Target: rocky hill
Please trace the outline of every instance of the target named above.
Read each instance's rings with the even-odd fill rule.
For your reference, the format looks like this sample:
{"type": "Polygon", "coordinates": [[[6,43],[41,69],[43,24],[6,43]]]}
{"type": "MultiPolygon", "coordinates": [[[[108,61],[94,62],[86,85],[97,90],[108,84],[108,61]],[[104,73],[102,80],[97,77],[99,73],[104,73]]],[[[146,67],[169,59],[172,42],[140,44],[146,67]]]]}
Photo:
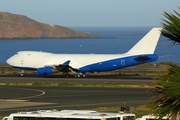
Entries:
{"type": "Polygon", "coordinates": [[[0,39],[4,39],[23,38],[96,38],[99,36],[90,33],[84,32],[79,32],[65,27],[56,25],[40,23],[40,22],[34,20],[22,15],[13,14],[5,12],[0,12],[0,39]]]}

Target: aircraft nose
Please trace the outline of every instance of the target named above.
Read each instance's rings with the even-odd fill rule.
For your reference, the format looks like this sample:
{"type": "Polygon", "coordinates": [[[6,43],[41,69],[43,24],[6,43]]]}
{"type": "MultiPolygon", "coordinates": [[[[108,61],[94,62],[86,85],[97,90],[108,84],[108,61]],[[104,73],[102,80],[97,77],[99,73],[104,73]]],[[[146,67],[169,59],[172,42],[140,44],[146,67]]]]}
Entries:
{"type": "Polygon", "coordinates": [[[13,61],[11,56],[9,59],[7,59],[6,63],[10,65],[13,65],[13,61]]]}

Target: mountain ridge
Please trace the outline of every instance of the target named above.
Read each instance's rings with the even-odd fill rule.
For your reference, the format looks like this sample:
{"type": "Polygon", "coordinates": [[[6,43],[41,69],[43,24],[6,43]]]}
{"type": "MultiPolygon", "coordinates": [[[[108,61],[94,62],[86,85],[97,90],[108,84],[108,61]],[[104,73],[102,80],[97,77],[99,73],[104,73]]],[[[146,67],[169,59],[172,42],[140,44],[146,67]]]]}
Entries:
{"type": "Polygon", "coordinates": [[[0,12],[0,39],[6,39],[25,38],[98,38],[98,35],[93,34],[86,32],[80,32],[63,26],[51,24],[42,23],[27,17],[27,16],[5,12],[0,12]]]}

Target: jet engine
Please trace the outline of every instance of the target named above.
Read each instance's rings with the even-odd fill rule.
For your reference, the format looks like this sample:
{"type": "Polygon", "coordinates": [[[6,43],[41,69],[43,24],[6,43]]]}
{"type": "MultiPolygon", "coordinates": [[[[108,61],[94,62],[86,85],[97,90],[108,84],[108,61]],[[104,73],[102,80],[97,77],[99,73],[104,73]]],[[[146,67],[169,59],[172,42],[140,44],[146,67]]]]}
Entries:
{"type": "Polygon", "coordinates": [[[41,68],[39,68],[37,69],[37,73],[40,75],[52,74],[53,72],[53,67],[49,66],[41,68]]]}

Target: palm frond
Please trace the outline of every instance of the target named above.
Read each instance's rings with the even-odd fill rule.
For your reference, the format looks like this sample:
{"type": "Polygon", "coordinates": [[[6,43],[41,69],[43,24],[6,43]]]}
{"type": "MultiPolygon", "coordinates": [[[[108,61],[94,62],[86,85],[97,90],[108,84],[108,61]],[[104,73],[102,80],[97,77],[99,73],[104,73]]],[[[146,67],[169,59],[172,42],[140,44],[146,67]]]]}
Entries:
{"type": "Polygon", "coordinates": [[[160,115],[160,118],[166,115],[169,115],[169,117],[175,117],[179,114],[180,110],[180,67],[177,65],[173,63],[171,63],[169,68],[168,70],[168,74],[160,77],[158,83],[157,81],[156,86],[153,92],[155,93],[155,96],[153,97],[152,108],[152,112],[156,114],[160,115]]]}
{"type": "MultiPolygon", "coordinates": [[[[165,11],[164,14],[163,14],[165,18],[163,19],[162,20],[161,24],[163,28],[162,33],[162,35],[168,38],[172,41],[174,41],[174,43],[180,43],[180,14],[176,11],[174,9],[174,13],[175,14],[169,13],[165,11]]],[[[180,10],[180,7],[179,8],[180,10]]]]}

